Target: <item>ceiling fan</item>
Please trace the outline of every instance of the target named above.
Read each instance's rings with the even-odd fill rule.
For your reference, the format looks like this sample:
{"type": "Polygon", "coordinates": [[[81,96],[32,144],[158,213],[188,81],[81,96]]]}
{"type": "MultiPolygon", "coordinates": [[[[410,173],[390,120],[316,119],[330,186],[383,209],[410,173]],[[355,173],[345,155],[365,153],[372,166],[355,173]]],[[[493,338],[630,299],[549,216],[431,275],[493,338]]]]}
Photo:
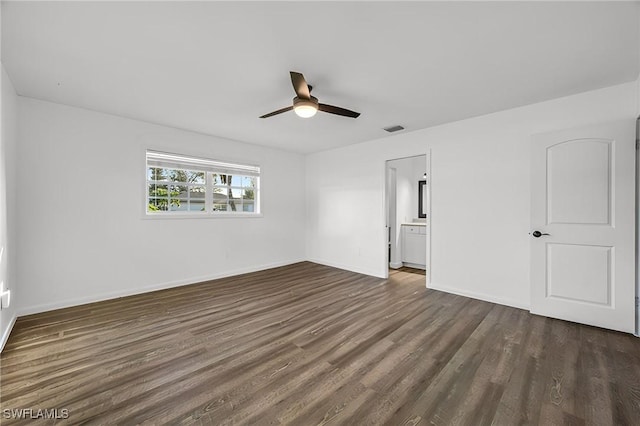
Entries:
{"type": "Polygon", "coordinates": [[[293,105],[272,112],[264,115],[258,118],[266,118],[292,110],[300,117],[307,118],[314,116],[318,110],[337,115],[354,118],[358,117],[360,113],[339,107],[325,104],[319,103],[317,98],[311,95],[312,86],[308,85],[304,77],[301,73],[290,71],[291,80],[297,96],[293,98],[293,105]]]}

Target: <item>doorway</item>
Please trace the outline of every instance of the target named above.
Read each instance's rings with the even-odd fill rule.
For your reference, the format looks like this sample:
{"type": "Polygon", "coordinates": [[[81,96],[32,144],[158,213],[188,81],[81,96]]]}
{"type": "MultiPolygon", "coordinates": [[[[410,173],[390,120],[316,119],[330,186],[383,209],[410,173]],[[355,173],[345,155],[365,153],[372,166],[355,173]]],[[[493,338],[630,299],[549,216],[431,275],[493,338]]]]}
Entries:
{"type": "Polygon", "coordinates": [[[429,154],[423,154],[414,156],[392,159],[385,161],[385,222],[386,229],[385,250],[386,272],[398,270],[424,275],[428,283],[431,269],[430,261],[430,230],[431,226],[430,203],[431,186],[430,181],[429,154]]]}

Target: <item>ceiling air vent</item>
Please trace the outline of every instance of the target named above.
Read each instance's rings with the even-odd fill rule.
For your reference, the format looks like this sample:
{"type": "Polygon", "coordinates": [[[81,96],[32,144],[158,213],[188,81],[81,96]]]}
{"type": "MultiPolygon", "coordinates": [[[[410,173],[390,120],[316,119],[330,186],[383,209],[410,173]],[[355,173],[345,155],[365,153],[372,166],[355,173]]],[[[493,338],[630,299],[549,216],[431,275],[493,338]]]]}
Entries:
{"type": "Polygon", "coordinates": [[[402,130],[405,128],[399,125],[393,125],[395,126],[391,126],[384,128],[384,130],[390,133],[395,132],[402,130]]]}

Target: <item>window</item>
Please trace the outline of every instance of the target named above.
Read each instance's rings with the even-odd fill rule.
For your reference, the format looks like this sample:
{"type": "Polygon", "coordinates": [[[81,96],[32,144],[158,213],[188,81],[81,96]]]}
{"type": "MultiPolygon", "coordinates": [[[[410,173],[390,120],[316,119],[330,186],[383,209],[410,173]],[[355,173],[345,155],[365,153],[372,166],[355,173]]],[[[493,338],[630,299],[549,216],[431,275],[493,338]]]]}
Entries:
{"type": "Polygon", "coordinates": [[[208,159],[190,157],[147,150],[146,155],[146,211],[148,215],[173,215],[177,214],[200,215],[256,215],[260,214],[259,194],[260,170],[258,166],[227,163],[208,159]]]}

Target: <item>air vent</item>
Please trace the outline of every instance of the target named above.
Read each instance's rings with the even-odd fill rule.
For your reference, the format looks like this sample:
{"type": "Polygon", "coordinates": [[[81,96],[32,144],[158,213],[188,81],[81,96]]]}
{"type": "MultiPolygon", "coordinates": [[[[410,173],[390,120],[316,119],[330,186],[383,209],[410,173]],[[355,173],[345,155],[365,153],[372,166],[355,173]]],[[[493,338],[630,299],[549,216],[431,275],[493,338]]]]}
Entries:
{"type": "Polygon", "coordinates": [[[405,128],[399,125],[393,125],[395,126],[391,126],[384,128],[384,130],[390,133],[395,132],[402,130],[405,128]]]}

